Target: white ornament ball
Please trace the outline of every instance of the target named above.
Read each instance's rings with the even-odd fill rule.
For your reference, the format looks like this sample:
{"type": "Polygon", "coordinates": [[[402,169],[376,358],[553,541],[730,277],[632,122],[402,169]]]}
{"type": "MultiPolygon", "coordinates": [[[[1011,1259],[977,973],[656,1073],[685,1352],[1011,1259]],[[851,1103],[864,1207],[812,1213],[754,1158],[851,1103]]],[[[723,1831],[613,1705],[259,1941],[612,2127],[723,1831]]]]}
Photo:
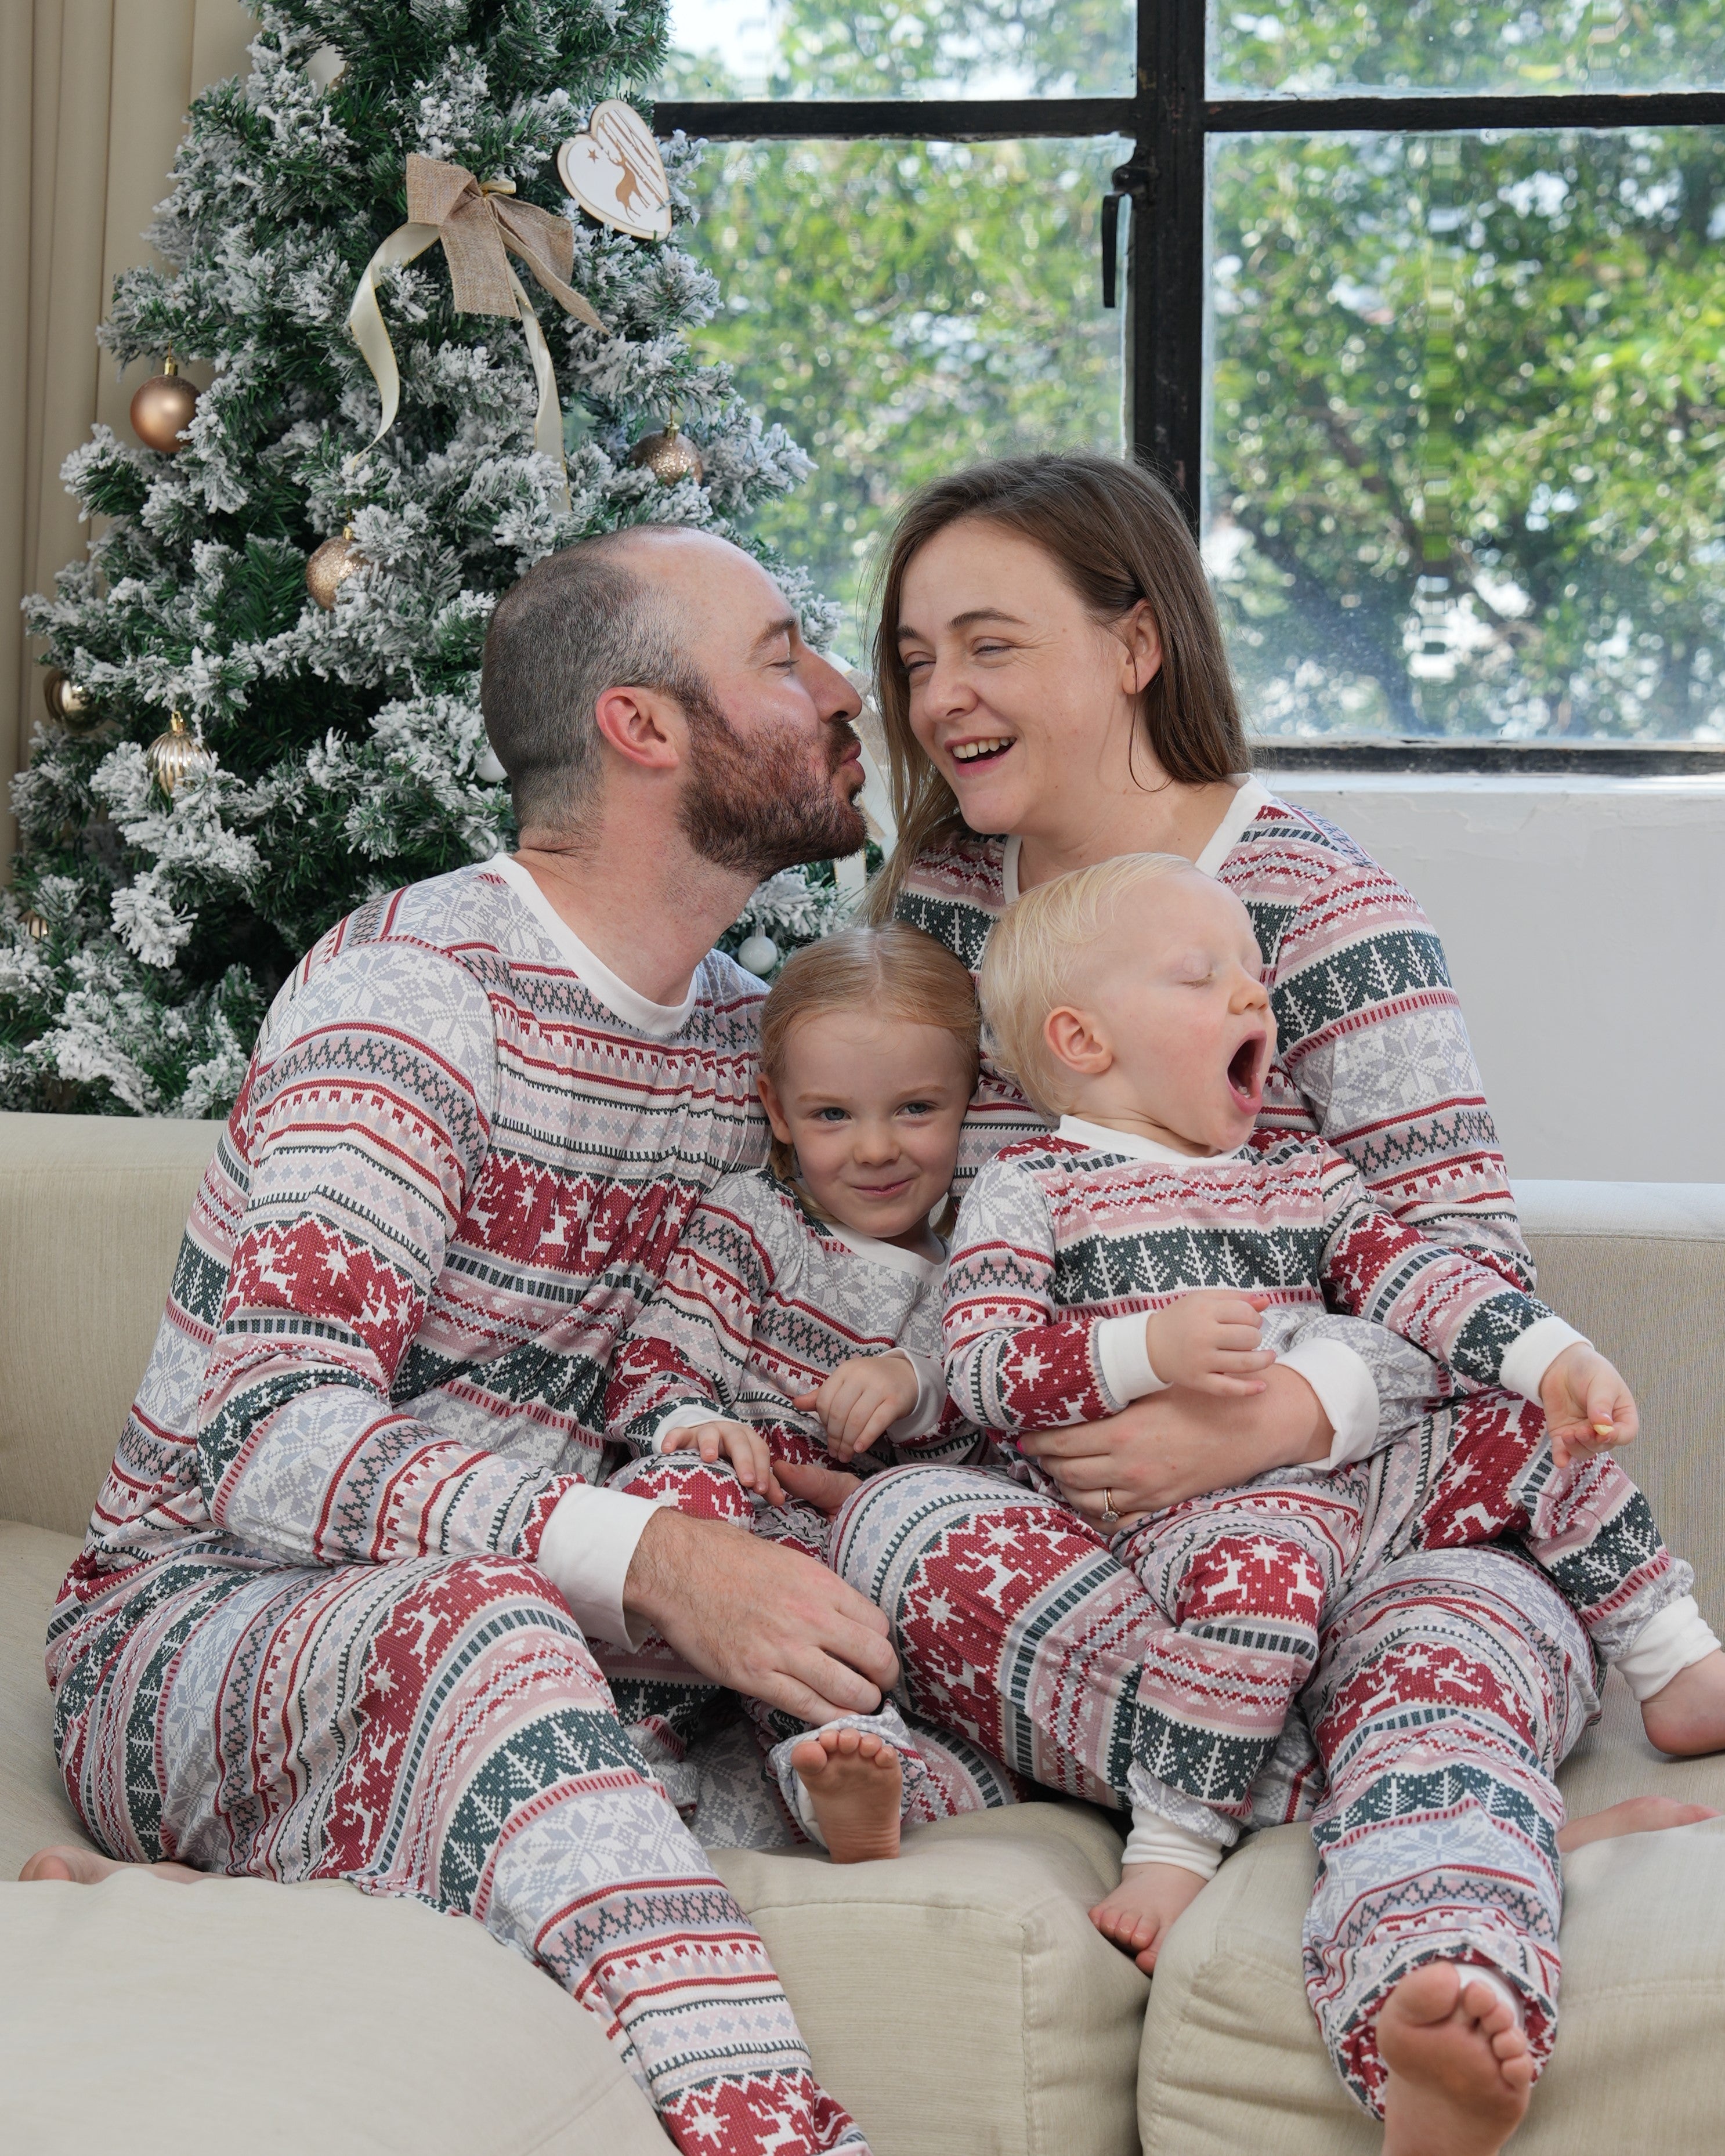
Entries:
{"type": "Polygon", "coordinates": [[[476,759],[475,767],[475,776],[482,783],[487,784],[499,784],[506,783],[508,774],[487,740],[476,759]]]}
{"type": "Polygon", "coordinates": [[[770,973],[779,957],[778,947],[771,937],[757,932],[747,938],[741,946],[737,954],[739,965],[757,977],[764,977],[770,973]]]}

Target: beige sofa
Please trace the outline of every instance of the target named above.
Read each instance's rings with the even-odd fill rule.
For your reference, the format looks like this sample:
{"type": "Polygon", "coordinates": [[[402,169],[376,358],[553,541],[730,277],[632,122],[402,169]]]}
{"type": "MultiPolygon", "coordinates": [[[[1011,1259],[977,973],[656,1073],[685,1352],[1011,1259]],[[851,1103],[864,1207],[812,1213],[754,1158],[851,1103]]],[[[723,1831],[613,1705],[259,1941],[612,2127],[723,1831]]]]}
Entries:
{"type": "MultiPolygon", "coordinates": [[[[1153,1987],[1091,1932],[1083,1910],[1115,1875],[1119,1843],[1106,1822],[1081,1808],[1050,1804],[925,1830],[896,1865],[835,1870],[813,1854],[714,1851],[714,1863],[768,1938],[825,2083],[857,2112],[879,2156],[1344,2155],[1378,2139],[1343,2097],[1317,2040],[1299,1984],[1299,1924],[1312,1863],[1302,1830],[1267,1835],[1230,1859],[1174,1933],[1153,1987]]],[[[236,2148],[475,2156],[649,2156],[666,2144],[592,2021],[551,1983],[466,1921],[365,1899],[346,1887],[218,1880],[178,1888],[132,1874],[97,1889],[0,1883],[0,2140],[24,2156],[85,2148],[94,2128],[144,2155],[209,2156],[236,2148]]],[[[41,1657],[45,1618],[148,1349],[188,1200],[213,1142],[210,1125],[0,1116],[0,1879],[43,1841],[78,1833],[54,1772],[41,1657]]],[[[1564,2031],[1517,2156],[1725,2149],[1725,1821],[1586,1850],[1569,1865],[1564,2031]]],[[[1720,1471],[1718,1315],[1725,1305],[1725,1186],[1530,1185],[1521,1193],[1548,1295],[1620,1359],[1642,1398],[1646,1435],[1634,1460],[1673,1542],[1696,1562],[1704,1609],[1725,1621],[1725,1487],[1720,1471]]],[[[1646,1789],[1725,1803],[1725,1759],[1678,1765],[1651,1753],[1615,1681],[1606,1715],[1564,1771],[1572,1810],[1646,1789]]]]}

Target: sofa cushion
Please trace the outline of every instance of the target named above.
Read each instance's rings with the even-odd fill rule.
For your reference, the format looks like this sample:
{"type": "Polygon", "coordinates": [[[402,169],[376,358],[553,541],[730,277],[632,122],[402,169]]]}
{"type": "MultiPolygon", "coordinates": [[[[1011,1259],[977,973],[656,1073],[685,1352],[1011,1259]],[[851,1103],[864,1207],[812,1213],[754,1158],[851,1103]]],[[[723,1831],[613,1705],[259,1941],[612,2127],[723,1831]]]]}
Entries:
{"type": "Polygon", "coordinates": [[[81,1536],[150,1353],[192,1201],[221,1128],[214,1122],[0,1113],[0,1517],[81,1536]]]}
{"type": "MultiPolygon", "coordinates": [[[[1566,1860],[1562,2013],[1557,2050],[1513,2150],[1523,2156],[1616,2156],[1625,2148],[1686,2151],[1718,2146],[1717,2076],[1719,2030],[1725,2025],[1725,1968],[1717,1914],[1725,1904],[1725,1819],[1688,1828],[1592,1844],[1566,1860]]],[[[1139,2079],[1139,2123],[1145,2156],[1362,2156],[1381,2147],[1381,2133],[1347,2097],[1321,2044],[1303,1992],[1300,1929],[1316,1866],[1307,1830],[1291,1826],[1257,1837],[1230,1859],[1168,1938],[1151,1992],[1139,2079]]],[[[1605,1712],[1559,1776],[1572,1815],[1646,1791],[1725,1806],[1725,1758],[1673,1763],[1645,1744],[1632,1699],[1615,1677],[1607,1686],[1605,1712]]]]}
{"type": "Polygon", "coordinates": [[[1118,1881],[1120,1838],[1100,1815],[1078,1806],[1051,1802],[943,1822],[908,1835],[898,1862],[837,1867],[814,1851],[714,1851],[715,1866],[760,1928],[788,1990],[822,2082],[855,2112],[876,2156],[942,2156],[959,2149],[1013,2156],[1136,2156],[1135,2083],[1147,1980],[1094,1930],[1086,1912],[1118,1881]]]}
{"type": "Polygon", "coordinates": [[[81,1826],[64,1791],[53,1753],[51,1702],[44,1671],[44,1645],[49,1609],[80,1543],[70,1537],[0,1520],[0,1881],[14,1881],[24,1860],[46,1842],[84,1840],[81,1826]]]}
{"type": "Polygon", "coordinates": [[[531,1966],[470,1921],[444,1917],[413,1902],[373,1901],[342,1885],[282,1887],[245,1880],[172,1885],[134,1871],[95,1887],[0,1885],[0,2044],[14,2054],[3,2071],[7,2145],[33,2156],[83,2156],[99,2121],[117,2128],[131,2156],[225,2156],[234,2148],[312,2149],[338,2156],[666,2156],[667,2142],[596,2021],[531,1966]]]}

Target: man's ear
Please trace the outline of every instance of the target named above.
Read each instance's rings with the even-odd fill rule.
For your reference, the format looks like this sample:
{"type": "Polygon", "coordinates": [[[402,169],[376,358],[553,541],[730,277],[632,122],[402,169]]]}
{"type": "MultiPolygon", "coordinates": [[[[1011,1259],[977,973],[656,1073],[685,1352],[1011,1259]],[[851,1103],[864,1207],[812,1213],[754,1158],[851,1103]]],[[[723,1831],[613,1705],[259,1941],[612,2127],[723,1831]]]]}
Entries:
{"type": "Polygon", "coordinates": [[[792,1142],[790,1128],[773,1082],[764,1071],[759,1071],[757,1081],[757,1091],[774,1137],[782,1144],[789,1145],[792,1142]]]}
{"type": "Polygon", "coordinates": [[[1122,686],[1128,694],[1142,693],[1161,670],[1163,660],[1163,649],[1158,626],[1147,601],[1141,600],[1116,628],[1127,653],[1122,686]]]}
{"type": "Polygon", "coordinates": [[[602,691],[594,706],[594,726],[602,740],[629,764],[640,770],[672,771],[685,759],[688,722],[674,701],[658,691],[643,687],[614,686],[602,691]]]}
{"type": "Polygon", "coordinates": [[[1112,1066],[1114,1053],[1090,1014],[1070,1007],[1060,1006],[1050,1013],[1043,1028],[1045,1044],[1058,1062],[1065,1067],[1087,1076],[1099,1076],[1112,1066]]]}

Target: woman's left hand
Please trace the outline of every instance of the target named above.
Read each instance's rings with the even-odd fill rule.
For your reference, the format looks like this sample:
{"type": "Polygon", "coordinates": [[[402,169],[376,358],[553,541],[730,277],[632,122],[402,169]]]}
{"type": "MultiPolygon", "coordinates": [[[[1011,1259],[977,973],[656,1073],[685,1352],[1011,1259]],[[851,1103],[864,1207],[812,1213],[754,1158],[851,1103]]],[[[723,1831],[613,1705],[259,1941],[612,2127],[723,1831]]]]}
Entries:
{"type": "Polygon", "coordinates": [[[1114,1530],[1121,1522],[1215,1490],[1235,1486],[1274,1468],[1320,1462],[1329,1452],[1334,1430],[1310,1385],[1295,1372],[1276,1363],[1265,1373],[1266,1390],[1250,1399],[1224,1399],[1178,1388],[1148,1396],[1104,1421],[1019,1435],[1018,1446],[1054,1478],[1067,1502],[1091,1522],[1114,1530]],[[1119,1520],[1103,1522],[1110,1502],[1119,1520]]]}

